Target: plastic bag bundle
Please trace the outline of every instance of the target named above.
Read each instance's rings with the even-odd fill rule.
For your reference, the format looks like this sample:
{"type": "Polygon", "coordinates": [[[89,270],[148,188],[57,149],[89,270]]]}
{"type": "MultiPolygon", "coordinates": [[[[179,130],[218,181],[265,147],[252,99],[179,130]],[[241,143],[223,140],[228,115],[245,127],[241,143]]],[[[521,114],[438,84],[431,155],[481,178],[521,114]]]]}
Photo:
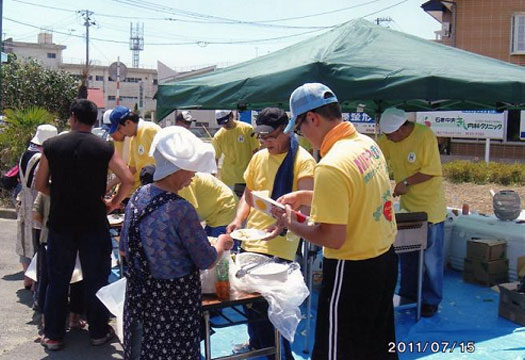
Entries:
{"type": "Polygon", "coordinates": [[[264,268],[271,269],[276,267],[271,265],[276,263],[270,262],[258,268],[253,273],[249,273],[239,279],[235,275],[241,267],[248,267],[254,264],[269,260],[268,257],[261,255],[248,252],[236,255],[236,259],[230,263],[230,281],[232,290],[235,291],[251,293],[256,292],[261,294],[269,304],[268,317],[270,321],[283,337],[292,342],[294,338],[297,326],[301,320],[301,312],[299,307],[309,295],[309,291],[306,285],[298,264],[294,262],[288,265],[284,272],[271,273],[273,271],[265,271],[264,268]]]}
{"type": "MultiPolygon", "coordinates": [[[[38,281],[37,276],[38,262],[38,258],[36,253],[30,263],[24,275],[33,280],[34,281],[38,281]]],[[[74,270],[73,271],[70,282],[71,284],[82,281],[83,277],[81,265],[78,252],[77,252],[74,270]]]]}
{"type": "Polygon", "coordinates": [[[117,334],[122,344],[123,342],[123,313],[127,280],[125,277],[114,282],[101,288],[97,291],[96,295],[100,300],[113,315],[116,316],[117,328],[117,334]]]}

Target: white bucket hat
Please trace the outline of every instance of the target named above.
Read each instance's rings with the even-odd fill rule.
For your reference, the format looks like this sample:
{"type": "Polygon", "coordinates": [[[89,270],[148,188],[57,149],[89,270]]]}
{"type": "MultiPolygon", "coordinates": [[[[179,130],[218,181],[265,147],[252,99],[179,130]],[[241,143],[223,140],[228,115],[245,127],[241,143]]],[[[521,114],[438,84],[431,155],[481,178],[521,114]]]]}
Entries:
{"type": "Polygon", "coordinates": [[[42,125],[39,125],[34,136],[31,140],[31,144],[32,143],[36,145],[41,145],[48,139],[53,137],[57,135],[58,132],[56,127],[52,125],[46,124],[42,125]]]}
{"type": "Polygon", "coordinates": [[[390,134],[396,131],[407,121],[407,117],[405,111],[394,107],[386,108],[381,116],[380,120],[379,127],[382,133],[386,134],[390,134]]]}
{"type": "Polygon", "coordinates": [[[156,134],[151,145],[149,155],[155,158],[156,164],[156,169],[154,175],[154,181],[157,181],[175,172],[180,169],[198,172],[213,173],[217,171],[215,159],[215,152],[212,145],[202,141],[190,131],[180,126],[171,126],[162,129],[156,134]]]}

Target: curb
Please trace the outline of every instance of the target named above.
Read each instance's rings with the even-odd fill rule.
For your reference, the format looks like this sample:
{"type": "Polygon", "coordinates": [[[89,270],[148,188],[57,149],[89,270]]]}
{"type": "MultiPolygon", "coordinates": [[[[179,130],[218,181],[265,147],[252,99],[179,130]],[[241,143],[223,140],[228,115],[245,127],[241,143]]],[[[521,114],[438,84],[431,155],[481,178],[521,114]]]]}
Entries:
{"type": "Polygon", "coordinates": [[[0,209],[0,218],[9,219],[15,219],[17,218],[17,214],[15,209],[1,208],[0,209]]]}

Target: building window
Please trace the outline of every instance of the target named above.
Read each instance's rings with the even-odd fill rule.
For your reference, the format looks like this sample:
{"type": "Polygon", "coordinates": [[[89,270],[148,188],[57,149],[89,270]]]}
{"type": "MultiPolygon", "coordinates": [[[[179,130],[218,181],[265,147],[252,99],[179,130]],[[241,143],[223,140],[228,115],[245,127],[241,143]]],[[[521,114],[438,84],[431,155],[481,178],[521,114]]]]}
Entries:
{"type": "Polygon", "coordinates": [[[108,96],[108,101],[113,101],[117,98],[115,96],[108,96]]]}
{"type": "Polygon", "coordinates": [[[137,83],[143,80],[141,79],[143,78],[127,77],[126,78],[124,81],[124,82],[137,83]]]}
{"type": "Polygon", "coordinates": [[[525,54],[525,14],[523,13],[513,15],[512,22],[512,35],[511,50],[511,54],[525,54]]]}
{"type": "Polygon", "coordinates": [[[153,79],[153,85],[158,85],[158,80],[157,79],[153,79]]]}
{"type": "Polygon", "coordinates": [[[47,53],[47,58],[54,59],[56,58],[56,53],[47,53]]]}
{"type": "Polygon", "coordinates": [[[98,75],[96,75],[95,80],[98,81],[104,81],[104,76],[98,75]]]}

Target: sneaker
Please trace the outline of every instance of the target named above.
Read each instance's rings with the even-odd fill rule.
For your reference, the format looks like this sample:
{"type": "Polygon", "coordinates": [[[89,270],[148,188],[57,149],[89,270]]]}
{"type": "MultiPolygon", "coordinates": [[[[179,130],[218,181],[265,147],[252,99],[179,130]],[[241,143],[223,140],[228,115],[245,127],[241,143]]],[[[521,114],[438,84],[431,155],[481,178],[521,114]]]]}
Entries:
{"type": "Polygon", "coordinates": [[[438,305],[422,304],[421,311],[421,316],[426,317],[430,317],[434,316],[438,309],[438,305]]]}
{"type": "Polygon", "coordinates": [[[235,354],[241,354],[246,353],[253,350],[253,349],[250,344],[249,341],[244,342],[246,343],[238,344],[234,345],[232,349],[232,353],[235,354]]]}
{"type": "Polygon", "coordinates": [[[115,333],[114,329],[110,326],[108,326],[109,329],[107,334],[104,337],[96,339],[92,338],[91,341],[91,345],[96,346],[104,345],[105,344],[115,337],[115,333]]]}
{"type": "Polygon", "coordinates": [[[62,349],[64,346],[64,342],[59,340],[53,340],[48,338],[43,335],[42,336],[41,341],[41,345],[43,346],[48,350],[52,351],[56,351],[62,349]]]}

